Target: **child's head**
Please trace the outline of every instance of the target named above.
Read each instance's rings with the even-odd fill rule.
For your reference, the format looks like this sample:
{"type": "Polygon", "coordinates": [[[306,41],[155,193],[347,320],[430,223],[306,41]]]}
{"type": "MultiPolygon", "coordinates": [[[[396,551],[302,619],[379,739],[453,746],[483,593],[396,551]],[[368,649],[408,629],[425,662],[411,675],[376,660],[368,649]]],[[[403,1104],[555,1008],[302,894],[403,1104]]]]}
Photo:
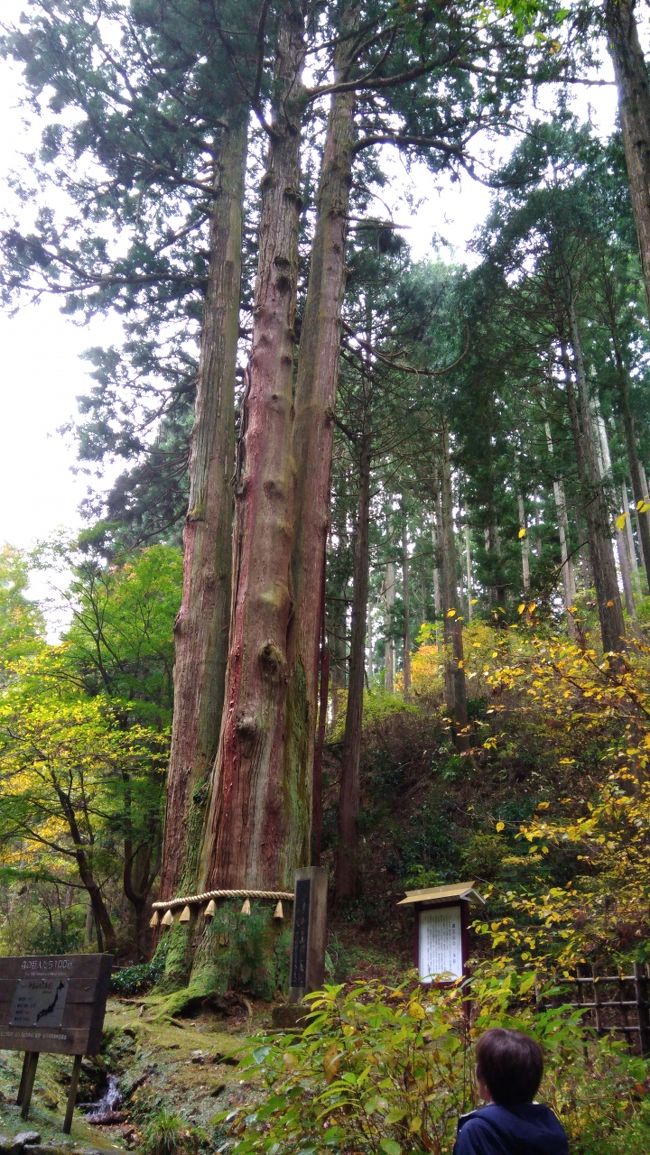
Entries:
{"type": "Polygon", "coordinates": [[[483,1033],[476,1046],[477,1066],[477,1079],[489,1093],[492,1102],[505,1106],[513,1106],[531,1102],[539,1087],[543,1072],[543,1057],[541,1048],[533,1039],[519,1031],[500,1028],[495,1028],[483,1033]]]}

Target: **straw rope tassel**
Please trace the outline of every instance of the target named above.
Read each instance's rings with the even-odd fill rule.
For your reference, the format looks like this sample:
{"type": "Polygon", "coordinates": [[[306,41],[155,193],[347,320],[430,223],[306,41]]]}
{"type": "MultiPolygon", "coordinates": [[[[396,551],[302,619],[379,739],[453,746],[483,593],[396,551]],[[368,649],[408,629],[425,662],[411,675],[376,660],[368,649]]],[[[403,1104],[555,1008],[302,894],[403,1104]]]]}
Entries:
{"type": "Polygon", "coordinates": [[[273,918],[279,920],[283,920],[284,916],[282,901],[278,901],[274,911],[273,918]]]}
{"type": "Polygon", "coordinates": [[[179,922],[184,923],[189,922],[191,918],[191,913],[189,905],[185,905],[179,917],[179,922]]]}
{"type": "Polygon", "coordinates": [[[158,926],[160,922],[160,918],[157,909],[153,913],[148,925],[152,928],[154,928],[158,926]]]}
{"type": "Polygon", "coordinates": [[[172,912],[169,908],[163,916],[161,922],[163,926],[169,926],[173,924],[174,920],[172,912]]]}
{"type": "Polygon", "coordinates": [[[251,915],[251,908],[250,899],[246,898],[242,906],[241,911],[241,915],[251,915]]]}
{"type": "Polygon", "coordinates": [[[211,919],[215,916],[217,908],[215,901],[211,899],[205,908],[204,913],[204,917],[207,919],[211,919]]]}

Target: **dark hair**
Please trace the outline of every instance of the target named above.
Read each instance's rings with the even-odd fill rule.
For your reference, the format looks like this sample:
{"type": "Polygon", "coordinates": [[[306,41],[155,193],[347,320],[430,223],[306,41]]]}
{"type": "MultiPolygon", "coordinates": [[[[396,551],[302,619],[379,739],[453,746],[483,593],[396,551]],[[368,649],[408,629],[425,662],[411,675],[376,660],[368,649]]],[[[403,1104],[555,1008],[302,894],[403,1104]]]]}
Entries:
{"type": "Polygon", "coordinates": [[[531,1102],[539,1087],[543,1072],[543,1056],[541,1048],[537,1042],[522,1032],[500,1028],[495,1028],[483,1033],[476,1046],[477,1075],[487,1087],[494,1102],[507,1107],[531,1102]]]}

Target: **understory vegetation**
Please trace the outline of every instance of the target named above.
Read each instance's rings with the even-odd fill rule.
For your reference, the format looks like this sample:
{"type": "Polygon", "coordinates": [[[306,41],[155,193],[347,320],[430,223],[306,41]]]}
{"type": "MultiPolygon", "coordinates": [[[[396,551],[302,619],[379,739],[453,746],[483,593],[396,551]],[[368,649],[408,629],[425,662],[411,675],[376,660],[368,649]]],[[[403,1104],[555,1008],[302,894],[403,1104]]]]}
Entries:
{"type": "Polygon", "coordinates": [[[16,85],[21,143],[0,210],[0,305],[38,310],[43,297],[101,335],[65,430],[92,481],[80,534],[58,533],[27,551],[0,545],[0,955],[107,951],[115,960],[106,1052],[84,1075],[90,1096],[117,1076],[124,1106],[101,1126],[144,1155],[326,1155],[450,1155],[457,1116],[477,1101],[471,1048],[486,1025],[515,1024],[539,1037],[549,1059],[544,1094],[568,1128],[573,1155],[645,1155],[650,1148],[648,1037],[642,1021],[650,964],[650,112],[645,21],[626,0],[73,0],[17,0],[0,22],[0,64],[16,85]],[[471,889],[471,955],[464,980],[446,987],[419,985],[413,972],[413,909],[398,905],[406,892],[457,883],[471,889]],[[267,1033],[270,1010],[288,994],[291,901],[297,870],[325,866],[329,880],[326,985],[297,1010],[298,1030],[267,1033]],[[591,1019],[576,1004],[576,984],[589,968],[596,1004],[603,989],[591,970],[634,977],[636,1026],[604,998],[591,1019]],[[468,235],[477,187],[491,189],[490,207],[468,235]],[[49,589],[38,606],[29,591],[34,575],[49,589]],[[466,255],[446,215],[456,207],[466,255]]]}

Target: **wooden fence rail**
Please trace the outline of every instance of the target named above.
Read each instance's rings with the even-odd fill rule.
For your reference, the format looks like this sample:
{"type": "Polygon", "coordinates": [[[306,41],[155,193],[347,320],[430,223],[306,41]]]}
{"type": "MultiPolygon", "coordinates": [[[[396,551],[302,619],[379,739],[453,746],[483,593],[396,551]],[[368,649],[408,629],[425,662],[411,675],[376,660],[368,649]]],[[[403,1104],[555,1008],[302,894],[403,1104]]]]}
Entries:
{"type": "Polygon", "coordinates": [[[586,1010],[584,1021],[599,1033],[620,1033],[635,1051],[643,1055],[650,1054],[650,967],[646,964],[634,964],[632,973],[624,975],[598,972],[597,968],[584,965],[579,967],[575,978],[576,998],[570,1005],[586,1010]]]}

